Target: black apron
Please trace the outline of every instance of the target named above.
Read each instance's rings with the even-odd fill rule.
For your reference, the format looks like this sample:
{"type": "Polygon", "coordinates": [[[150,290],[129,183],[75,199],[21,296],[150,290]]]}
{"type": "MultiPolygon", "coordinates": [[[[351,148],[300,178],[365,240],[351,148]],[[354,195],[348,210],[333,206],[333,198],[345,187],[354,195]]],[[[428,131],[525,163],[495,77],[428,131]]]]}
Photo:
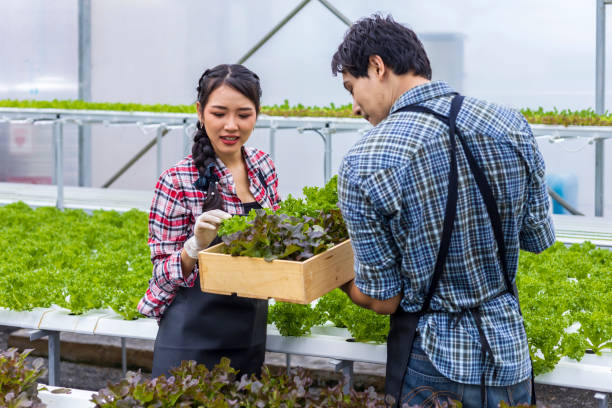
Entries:
{"type": "MultiPolygon", "coordinates": [[[[154,347],[152,376],[169,375],[169,370],[180,365],[182,360],[193,360],[211,369],[224,357],[230,358],[232,367],[240,371],[239,376],[243,374],[260,374],[265,354],[268,302],[264,300],[214,294],[202,292],[199,277],[194,287],[181,287],[161,319],[154,347]]],[[[248,203],[244,205],[246,215],[252,208],[262,208],[258,203],[248,203]]],[[[217,238],[210,245],[218,244],[221,240],[217,238]]]]}
{"type": "MultiPolygon", "coordinates": [[[[449,126],[450,146],[450,164],[448,193],[441,241],[430,286],[420,311],[412,313],[405,312],[400,305],[395,313],[390,316],[390,329],[387,342],[387,358],[385,391],[396,399],[395,406],[399,406],[404,378],[407,370],[420,316],[430,313],[446,313],[453,314],[456,322],[467,314],[472,314],[478,330],[482,363],[492,356],[492,351],[482,329],[480,305],[454,313],[429,310],[430,302],[435,291],[444,267],[449,248],[456,212],[458,189],[458,173],[456,153],[456,137],[458,138],[466,156],[470,170],[475,180],[486,207],[493,230],[498,249],[498,255],[502,266],[505,289],[493,298],[509,293],[518,300],[516,285],[511,283],[507,268],[506,255],[501,219],[493,193],[484,173],[476,161],[456,126],[456,119],[463,101],[464,96],[456,95],[452,99],[449,117],[444,116],[426,107],[415,105],[406,106],[393,112],[415,112],[431,114],[449,126]]],[[[482,407],[484,406],[486,394],[484,369],[480,382],[482,407]]],[[[532,367],[532,405],[536,404],[532,367]]]]}

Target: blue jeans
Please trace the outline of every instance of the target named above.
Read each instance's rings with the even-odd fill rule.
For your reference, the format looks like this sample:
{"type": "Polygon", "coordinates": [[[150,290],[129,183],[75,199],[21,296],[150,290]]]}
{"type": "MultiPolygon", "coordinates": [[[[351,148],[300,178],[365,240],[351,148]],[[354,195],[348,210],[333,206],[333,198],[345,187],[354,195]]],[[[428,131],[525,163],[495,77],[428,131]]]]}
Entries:
{"type": "MultiPolygon", "coordinates": [[[[410,361],[404,381],[402,392],[401,404],[408,404],[408,406],[427,407],[436,407],[436,402],[458,401],[462,403],[463,408],[481,408],[481,396],[480,385],[462,384],[451,380],[443,376],[433,365],[421,348],[417,337],[414,343],[410,361]]],[[[511,406],[522,404],[531,404],[531,378],[512,386],[486,386],[486,408],[497,408],[500,401],[505,401],[511,406]]]]}

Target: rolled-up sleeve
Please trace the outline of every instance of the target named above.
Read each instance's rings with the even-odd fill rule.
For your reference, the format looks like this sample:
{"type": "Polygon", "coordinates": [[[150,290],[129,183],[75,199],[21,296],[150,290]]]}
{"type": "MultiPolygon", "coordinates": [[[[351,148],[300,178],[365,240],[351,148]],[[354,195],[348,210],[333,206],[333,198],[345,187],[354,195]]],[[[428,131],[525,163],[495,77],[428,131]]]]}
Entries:
{"type": "Polygon", "coordinates": [[[401,283],[399,265],[399,254],[385,216],[375,209],[369,193],[364,187],[364,182],[353,174],[350,164],[345,161],[340,167],[338,179],[338,191],[339,205],[349,233],[354,253],[355,283],[361,292],[373,298],[381,300],[389,299],[401,292],[401,283]]]}
{"type": "Polygon", "coordinates": [[[531,162],[529,168],[529,177],[526,194],[526,204],[524,208],[523,219],[519,236],[520,244],[520,248],[527,251],[537,253],[542,251],[554,244],[555,239],[555,235],[553,223],[550,211],[550,205],[545,176],[545,166],[543,158],[539,150],[535,139],[529,130],[530,136],[531,162]]]}

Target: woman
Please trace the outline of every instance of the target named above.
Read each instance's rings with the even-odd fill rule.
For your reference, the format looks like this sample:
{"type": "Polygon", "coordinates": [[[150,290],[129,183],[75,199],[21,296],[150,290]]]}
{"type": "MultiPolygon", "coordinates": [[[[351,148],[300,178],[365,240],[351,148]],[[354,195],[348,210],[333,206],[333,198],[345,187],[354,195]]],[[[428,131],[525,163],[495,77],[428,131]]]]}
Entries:
{"type": "Polygon", "coordinates": [[[149,219],[149,244],[154,267],[148,290],[137,307],[141,314],[158,318],[159,328],[154,349],[153,376],[167,375],[170,369],[180,365],[182,360],[194,360],[212,369],[224,356],[230,358],[232,366],[244,374],[259,374],[264,359],[266,335],[267,301],[205,293],[201,291],[198,274],[197,253],[209,246],[218,243],[217,230],[221,221],[233,215],[244,215],[254,208],[278,208],[277,178],[273,162],[267,154],[257,149],[243,146],[252,134],[260,108],[261,89],[258,76],[242,65],[220,65],[204,72],[198,83],[197,111],[199,120],[192,150],[192,154],[161,174],[156,187],[149,219]]]}

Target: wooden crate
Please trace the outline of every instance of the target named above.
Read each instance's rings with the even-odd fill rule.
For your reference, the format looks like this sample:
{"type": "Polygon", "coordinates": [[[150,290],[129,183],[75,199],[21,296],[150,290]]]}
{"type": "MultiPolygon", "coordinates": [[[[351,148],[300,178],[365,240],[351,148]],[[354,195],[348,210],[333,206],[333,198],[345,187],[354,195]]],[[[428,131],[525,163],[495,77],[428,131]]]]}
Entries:
{"type": "Polygon", "coordinates": [[[236,293],[238,296],[263,299],[272,298],[279,301],[307,304],[354,278],[353,261],[353,253],[350,240],[346,240],[330,249],[303,262],[286,260],[275,260],[268,262],[261,258],[234,256],[220,253],[223,244],[217,245],[199,253],[199,267],[202,291],[220,294],[231,294],[236,293]]]}

